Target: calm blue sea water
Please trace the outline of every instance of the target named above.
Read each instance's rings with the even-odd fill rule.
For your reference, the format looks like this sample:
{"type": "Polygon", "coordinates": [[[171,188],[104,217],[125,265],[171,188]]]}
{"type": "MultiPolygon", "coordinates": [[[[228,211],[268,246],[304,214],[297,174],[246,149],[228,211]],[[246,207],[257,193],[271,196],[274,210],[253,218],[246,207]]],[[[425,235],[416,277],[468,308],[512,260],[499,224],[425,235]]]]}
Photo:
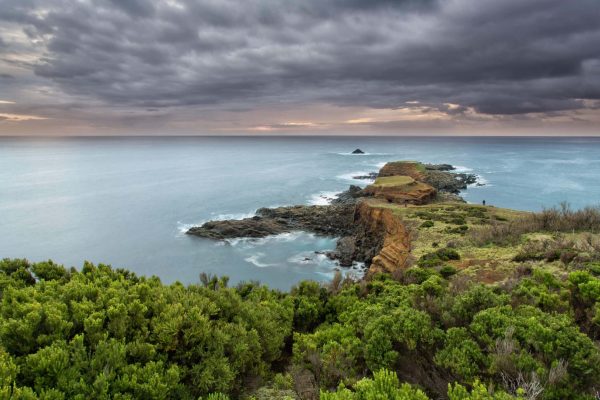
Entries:
{"type": "Polygon", "coordinates": [[[84,260],[107,263],[148,275],[155,274],[165,282],[197,282],[201,271],[230,276],[233,282],[254,279],[285,290],[301,279],[329,279],[334,263],[315,255],[314,250],[333,249],[336,240],[299,233],[252,241],[215,242],[187,236],[182,233],[187,227],[211,219],[240,217],[252,214],[258,207],[320,202],[353,182],[350,176],[377,170],[386,160],[413,159],[429,162],[450,163],[481,176],[485,186],[469,188],[464,194],[467,200],[478,203],[484,199],[491,205],[536,211],[566,200],[576,207],[600,204],[600,139],[590,138],[295,138],[117,138],[27,139],[0,138],[0,257],[24,257],[33,260],[51,259],[69,266],[80,266],[84,260]],[[354,156],[346,154],[359,146],[367,155],[354,156]]]}

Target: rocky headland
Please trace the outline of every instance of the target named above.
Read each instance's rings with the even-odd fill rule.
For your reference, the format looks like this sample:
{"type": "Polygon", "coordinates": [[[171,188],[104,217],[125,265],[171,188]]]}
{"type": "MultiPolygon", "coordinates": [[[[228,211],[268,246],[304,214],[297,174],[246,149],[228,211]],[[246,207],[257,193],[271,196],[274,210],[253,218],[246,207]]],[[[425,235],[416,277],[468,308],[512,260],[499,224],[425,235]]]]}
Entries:
{"type": "Polygon", "coordinates": [[[307,231],[321,235],[338,237],[336,249],[327,254],[330,258],[338,260],[341,266],[350,266],[357,262],[365,263],[369,273],[382,272],[393,272],[407,267],[411,254],[411,229],[394,210],[398,207],[404,208],[442,202],[459,202],[464,201],[456,194],[477,180],[475,175],[452,172],[455,168],[447,164],[425,164],[414,161],[388,162],[378,173],[367,176],[375,181],[363,189],[357,186],[351,186],[328,205],[302,205],[259,209],[254,217],[237,220],[211,221],[188,230],[186,234],[217,240],[242,237],[259,238],[294,231],[307,231]]]}

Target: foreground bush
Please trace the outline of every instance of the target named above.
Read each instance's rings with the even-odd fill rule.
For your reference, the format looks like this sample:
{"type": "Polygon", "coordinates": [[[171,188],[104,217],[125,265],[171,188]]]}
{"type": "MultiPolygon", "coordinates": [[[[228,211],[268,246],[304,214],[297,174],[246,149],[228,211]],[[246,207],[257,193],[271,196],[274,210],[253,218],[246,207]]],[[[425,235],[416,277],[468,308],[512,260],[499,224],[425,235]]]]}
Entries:
{"type": "Polygon", "coordinates": [[[566,279],[535,269],[509,286],[470,285],[455,287],[452,281],[433,273],[403,284],[381,274],[366,281],[343,280],[327,288],[314,282],[302,282],[287,294],[248,282],[228,289],[227,279],[203,276],[200,285],[163,284],[156,278],[143,278],[124,270],[86,263],[81,271],[68,270],[51,262],[31,264],[24,260],[4,260],[0,262],[0,399],[199,399],[283,399],[316,398],[320,392],[324,400],[449,398],[454,399],[593,399],[600,390],[600,353],[597,343],[600,330],[600,280],[591,269],[572,272],[566,279]]]}
{"type": "Polygon", "coordinates": [[[22,260],[5,260],[0,263],[0,356],[3,360],[0,375],[3,393],[35,393],[44,398],[195,398],[214,391],[233,393],[242,389],[246,377],[267,376],[273,362],[280,358],[286,337],[292,332],[293,303],[276,292],[259,286],[246,287],[242,296],[239,291],[221,286],[210,288],[194,285],[186,287],[180,284],[164,285],[156,278],[140,278],[129,272],[86,263],[81,272],[67,270],[49,262],[30,265],[22,260]]]}

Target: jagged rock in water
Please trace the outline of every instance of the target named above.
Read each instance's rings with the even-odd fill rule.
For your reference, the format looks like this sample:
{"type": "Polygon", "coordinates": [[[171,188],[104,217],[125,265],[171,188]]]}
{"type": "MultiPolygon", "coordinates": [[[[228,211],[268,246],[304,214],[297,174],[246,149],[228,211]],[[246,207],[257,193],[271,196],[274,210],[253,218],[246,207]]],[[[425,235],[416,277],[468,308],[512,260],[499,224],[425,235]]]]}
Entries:
{"type": "Polygon", "coordinates": [[[468,185],[476,182],[477,178],[475,174],[456,173],[452,173],[439,170],[432,170],[426,172],[425,182],[439,190],[457,194],[462,190],[466,189],[468,185]]]}
{"type": "Polygon", "coordinates": [[[356,255],[356,238],[353,236],[346,236],[339,239],[336,245],[336,249],[332,252],[329,252],[327,255],[332,259],[338,260],[340,265],[346,267],[352,266],[354,260],[356,255]]]}
{"type": "Polygon", "coordinates": [[[360,149],[358,148],[354,150],[351,154],[364,154],[364,152],[360,149]]]}
{"type": "Polygon", "coordinates": [[[442,171],[452,171],[456,169],[455,167],[449,164],[424,164],[424,165],[427,170],[442,171]]]}
{"type": "Polygon", "coordinates": [[[337,204],[355,204],[358,198],[364,195],[361,188],[355,185],[351,185],[347,190],[339,194],[335,199],[330,202],[334,205],[337,204]]]}
{"type": "Polygon", "coordinates": [[[365,180],[374,180],[378,177],[378,173],[376,172],[371,172],[366,175],[360,175],[351,177],[354,179],[365,180]]]}

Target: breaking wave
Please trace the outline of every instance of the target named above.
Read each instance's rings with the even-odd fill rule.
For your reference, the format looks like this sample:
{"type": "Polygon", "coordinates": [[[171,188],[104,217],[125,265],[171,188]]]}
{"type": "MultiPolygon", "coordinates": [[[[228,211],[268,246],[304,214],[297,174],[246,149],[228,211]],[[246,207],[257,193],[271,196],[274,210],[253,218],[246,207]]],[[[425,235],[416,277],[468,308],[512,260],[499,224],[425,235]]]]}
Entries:
{"type": "Polygon", "coordinates": [[[342,191],[321,191],[312,195],[311,195],[308,201],[308,205],[327,205],[331,203],[342,191]]]}

